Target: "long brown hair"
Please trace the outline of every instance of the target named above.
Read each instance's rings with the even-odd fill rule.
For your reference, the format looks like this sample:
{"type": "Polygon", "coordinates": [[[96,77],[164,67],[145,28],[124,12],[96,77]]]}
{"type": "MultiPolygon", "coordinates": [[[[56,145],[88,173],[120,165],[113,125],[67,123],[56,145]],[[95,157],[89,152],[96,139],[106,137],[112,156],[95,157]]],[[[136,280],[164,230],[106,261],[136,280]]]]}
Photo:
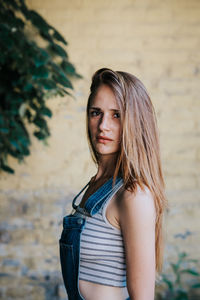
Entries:
{"type": "Polygon", "coordinates": [[[160,147],[159,140],[159,135],[155,111],[151,100],[142,82],[135,76],[129,73],[120,71],[116,71],[106,68],[101,68],[93,74],[87,106],[87,122],[86,122],[89,145],[92,157],[95,163],[98,164],[98,156],[92,144],[88,124],[88,120],[89,108],[92,100],[97,93],[99,87],[104,84],[110,87],[114,93],[120,108],[120,115],[122,127],[121,145],[113,177],[114,182],[119,173],[123,177],[125,188],[132,191],[134,193],[138,184],[143,191],[146,185],[150,190],[154,199],[156,211],[155,241],[156,257],[156,271],[161,272],[163,264],[163,254],[164,244],[162,224],[165,208],[168,208],[168,203],[165,194],[165,185],[161,165],[160,147]]]}

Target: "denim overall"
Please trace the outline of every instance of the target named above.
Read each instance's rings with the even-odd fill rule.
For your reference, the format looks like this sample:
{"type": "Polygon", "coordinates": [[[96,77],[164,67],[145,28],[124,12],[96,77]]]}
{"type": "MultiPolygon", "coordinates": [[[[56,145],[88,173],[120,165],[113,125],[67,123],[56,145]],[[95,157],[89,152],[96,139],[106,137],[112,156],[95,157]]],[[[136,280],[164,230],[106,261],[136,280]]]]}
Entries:
{"type": "MultiPolygon", "coordinates": [[[[108,198],[112,196],[123,184],[123,180],[121,177],[117,177],[115,183],[116,184],[112,187],[113,176],[107,182],[102,185],[99,189],[88,198],[83,208],[80,207],[75,204],[76,200],[89,184],[89,181],[87,184],[76,196],[73,200],[72,205],[76,211],[73,215],[72,213],[68,215],[63,218],[63,229],[59,240],[60,256],[61,267],[64,284],[68,295],[68,300],[86,300],[80,295],[79,284],[79,275],[80,253],[80,242],[82,230],[84,229],[86,222],[86,216],[94,216],[101,208],[108,198]]],[[[94,297],[95,300],[95,294],[94,297]]]]}

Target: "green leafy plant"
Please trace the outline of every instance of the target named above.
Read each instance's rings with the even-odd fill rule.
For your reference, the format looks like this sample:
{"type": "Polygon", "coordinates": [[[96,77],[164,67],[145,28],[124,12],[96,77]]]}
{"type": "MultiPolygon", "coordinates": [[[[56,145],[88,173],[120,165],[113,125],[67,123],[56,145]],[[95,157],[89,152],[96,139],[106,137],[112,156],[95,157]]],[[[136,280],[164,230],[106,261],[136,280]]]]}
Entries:
{"type": "Polygon", "coordinates": [[[175,247],[177,256],[177,261],[169,263],[171,272],[161,274],[160,279],[159,286],[162,287],[162,292],[156,292],[156,300],[163,300],[167,299],[174,300],[188,300],[190,299],[193,300],[198,298],[192,296],[194,289],[200,289],[200,273],[196,270],[195,266],[199,261],[195,259],[191,259],[187,253],[183,251],[179,251],[178,247],[175,247]],[[184,278],[187,274],[187,280],[184,278]],[[189,275],[190,281],[188,279],[189,275]]]}
{"type": "Polygon", "coordinates": [[[34,136],[45,143],[50,134],[46,118],[52,116],[52,111],[47,107],[46,102],[47,99],[58,95],[63,96],[67,95],[74,96],[68,91],[73,89],[72,78],[82,78],[82,76],[76,72],[74,65],[69,61],[67,53],[62,45],[66,46],[67,42],[59,32],[52,26],[47,23],[42,16],[35,11],[28,8],[24,0],[8,0],[0,2],[0,169],[13,174],[14,170],[7,164],[7,159],[9,155],[15,158],[20,162],[24,160],[24,157],[30,154],[30,146],[31,142],[29,134],[26,127],[29,122],[34,126],[34,136]]]}

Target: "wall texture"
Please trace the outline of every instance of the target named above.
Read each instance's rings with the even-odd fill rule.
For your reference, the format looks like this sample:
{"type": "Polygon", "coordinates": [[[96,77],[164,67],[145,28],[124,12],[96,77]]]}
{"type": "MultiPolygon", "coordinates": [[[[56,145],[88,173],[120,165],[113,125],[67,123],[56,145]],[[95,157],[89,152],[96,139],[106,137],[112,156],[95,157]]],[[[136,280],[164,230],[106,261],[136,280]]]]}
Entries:
{"type": "Polygon", "coordinates": [[[166,261],[173,253],[173,246],[178,245],[181,250],[185,250],[194,258],[200,259],[200,223],[199,219],[200,207],[200,83],[200,2],[196,0],[166,0],[112,0],[108,1],[76,0],[72,1],[56,0],[28,0],[29,7],[37,11],[66,38],[69,43],[67,49],[70,59],[85,78],[74,82],[76,100],[69,97],[50,99],[49,106],[53,112],[53,117],[49,122],[51,134],[47,147],[32,137],[31,156],[26,159],[24,164],[19,165],[12,158],[8,161],[16,170],[15,175],[0,174],[0,281],[0,299],[66,299],[60,271],[58,241],[62,228],[62,217],[70,212],[72,198],[95,173],[95,168],[90,157],[85,132],[85,107],[89,91],[91,76],[98,68],[107,67],[132,73],[141,79],[149,92],[155,107],[159,126],[163,166],[170,209],[165,218],[166,250],[166,261]],[[185,239],[187,231],[192,233],[185,239]]]}

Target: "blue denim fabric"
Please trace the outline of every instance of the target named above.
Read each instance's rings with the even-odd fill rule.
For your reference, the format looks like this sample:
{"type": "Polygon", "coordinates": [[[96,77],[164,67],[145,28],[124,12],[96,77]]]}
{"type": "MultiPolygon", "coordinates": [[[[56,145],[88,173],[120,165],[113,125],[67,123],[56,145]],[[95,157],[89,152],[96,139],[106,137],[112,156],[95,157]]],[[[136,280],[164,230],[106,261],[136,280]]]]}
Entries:
{"type": "MultiPolygon", "coordinates": [[[[83,209],[75,204],[77,198],[88,185],[89,183],[85,186],[73,200],[72,206],[74,207],[79,214],[69,214],[63,218],[63,229],[59,240],[60,252],[60,258],[62,274],[64,283],[67,293],[69,300],[86,300],[80,295],[79,284],[79,274],[80,252],[80,241],[82,230],[84,229],[86,221],[86,216],[92,216],[98,212],[102,206],[109,196],[111,196],[122,186],[123,182],[122,178],[117,177],[114,187],[112,187],[112,182],[113,176],[107,182],[102,185],[99,189],[88,198],[83,209]]],[[[125,299],[127,300],[131,298],[125,299]]]]}

